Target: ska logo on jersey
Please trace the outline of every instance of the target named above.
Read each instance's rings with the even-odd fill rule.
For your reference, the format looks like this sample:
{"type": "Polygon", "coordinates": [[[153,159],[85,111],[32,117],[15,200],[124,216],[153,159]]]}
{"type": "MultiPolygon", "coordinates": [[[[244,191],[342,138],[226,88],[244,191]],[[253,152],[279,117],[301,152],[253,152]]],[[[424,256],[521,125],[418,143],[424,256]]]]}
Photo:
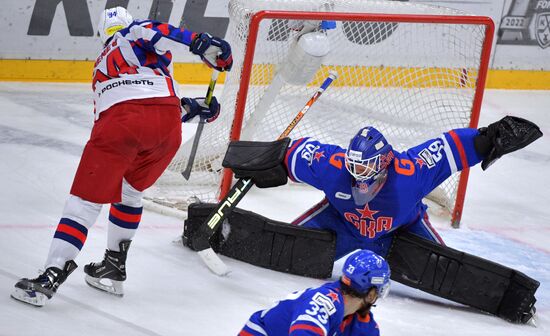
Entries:
{"type": "Polygon", "coordinates": [[[310,143],[306,144],[301,152],[301,158],[307,161],[309,166],[315,161],[319,162],[321,158],[325,157],[324,152],[324,151],[317,152],[320,147],[319,145],[316,145],[310,143]]]}
{"type": "Polygon", "coordinates": [[[379,211],[375,210],[371,210],[368,203],[366,203],[363,209],[355,209],[360,216],[353,212],[345,212],[344,216],[346,220],[355,226],[362,236],[366,236],[369,238],[374,238],[377,234],[381,232],[385,232],[389,231],[392,227],[393,223],[393,218],[385,216],[375,216],[379,211]]]}

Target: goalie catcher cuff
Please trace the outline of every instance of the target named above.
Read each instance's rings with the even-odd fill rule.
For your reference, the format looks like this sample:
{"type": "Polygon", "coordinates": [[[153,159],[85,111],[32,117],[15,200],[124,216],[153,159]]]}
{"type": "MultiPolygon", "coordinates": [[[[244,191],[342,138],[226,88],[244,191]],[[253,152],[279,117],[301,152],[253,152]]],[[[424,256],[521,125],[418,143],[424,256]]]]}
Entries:
{"type": "Polygon", "coordinates": [[[222,163],[223,168],[231,168],[237,178],[249,178],[253,180],[257,187],[261,188],[276,187],[287,183],[287,173],[283,162],[288,146],[290,142],[290,138],[285,138],[280,140],[269,142],[243,141],[234,141],[229,144],[226,154],[222,163]]]}

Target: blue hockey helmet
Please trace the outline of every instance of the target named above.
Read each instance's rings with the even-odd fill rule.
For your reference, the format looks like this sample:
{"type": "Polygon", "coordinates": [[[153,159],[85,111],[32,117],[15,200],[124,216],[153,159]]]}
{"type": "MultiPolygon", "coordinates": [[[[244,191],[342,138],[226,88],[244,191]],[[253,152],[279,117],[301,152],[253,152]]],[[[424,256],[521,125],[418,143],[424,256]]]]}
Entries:
{"type": "Polygon", "coordinates": [[[389,292],[390,280],[390,269],[388,264],[385,259],[373,252],[368,250],[358,250],[349,256],[346,260],[343,267],[341,279],[342,283],[350,287],[361,296],[367,295],[371,288],[375,287],[379,298],[385,298],[389,292]]]}
{"type": "Polygon", "coordinates": [[[357,186],[357,194],[363,204],[369,201],[376,196],[385,182],[387,177],[387,167],[393,161],[394,156],[392,147],[381,133],[375,128],[371,126],[367,126],[360,129],[356,135],[351,139],[345,155],[345,162],[346,168],[354,178],[357,186]]]}

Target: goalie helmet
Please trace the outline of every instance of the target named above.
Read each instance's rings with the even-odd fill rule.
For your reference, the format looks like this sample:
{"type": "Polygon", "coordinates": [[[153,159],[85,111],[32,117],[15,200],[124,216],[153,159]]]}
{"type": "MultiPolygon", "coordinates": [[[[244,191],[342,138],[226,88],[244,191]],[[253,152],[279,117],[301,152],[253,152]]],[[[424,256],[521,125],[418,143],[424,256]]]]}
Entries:
{"type": "Polygon", "coordinates": [[[100,17],[98,25],[98,32],[100,37],[103,44],[117,32],[122,29],[127,27],[133,22],[133,18],[125,8],[118,6],[119,7],[110,8],[103,11],[100,17]]]}
{"type": "Polygon", "coordinates": [[[361,129],[351,140],[345,155],[345,164],[346,168],[354,178],[353,191],[355,201],[359,205],[363,205],[373,199],[385,183],[387,176],[387,168],[394,157],[392,146],[387,141],[383,135],[375,127],[369,126],[361,129]]]}
{"type": "Polygon", "coordinates": [[[389,292],[390,284],[390,269],[388,264],[384,258],[368,250],[358,250],[349,256],[346,260],[344,264],[340,281],[344,284],[351,288],[361,296],[367,295],[371,288],[375,288],[379,298],[385,298],[389,292]]]}

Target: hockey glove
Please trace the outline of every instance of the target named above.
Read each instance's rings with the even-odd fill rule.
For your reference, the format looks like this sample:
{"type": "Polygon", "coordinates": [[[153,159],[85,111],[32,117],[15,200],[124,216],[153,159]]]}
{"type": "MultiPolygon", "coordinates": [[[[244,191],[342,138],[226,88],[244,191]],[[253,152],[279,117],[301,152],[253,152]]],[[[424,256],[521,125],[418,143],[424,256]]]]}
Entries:
{"type": "Polygon", "coordinates": [[[286,169],[284,163],[284,159],[290,142],[290,138],[284,138],[271,142],[245,141],[232,141],[229,145],[222,163],[223,167],[231,169],[237,178],[251,178],[258,188],[265,188],[274,187],[286,184],[288,179],[286,169]]]}
{"type": "Polygon", "coordinates": [[[522,118],[510,116],[507,116],[497,122],[493,123],[488,126],[479,129],[479,134],[474,140],[474,146],[479,155],[483,156],[482,169],[485,170],[499,158],[504,155],[525,147],[543,135],[538,126],[531,122],[522,118]]]}
{"type": "Polygon", "coordinates": [[[184,113],[182,117],[182,122],[187,122],[197,116],[202,120],[209,123],[215,120],[219,115],[221,107],[214,95],[208,106],[206,105],[204,97],[196,98],[182,98],[181,102],[184,113]]]}
{"type": "Polygon", "coordinates": [[[194,38],[190,45],[190,51],[195,54],[200,56],[203,62],[210,67],[215,69],[221,72],[226,71],[230,71],[233,64],[231,48],[228,42],[220,38],[211,35],[207,33],[200,33],[194,38]]]}

